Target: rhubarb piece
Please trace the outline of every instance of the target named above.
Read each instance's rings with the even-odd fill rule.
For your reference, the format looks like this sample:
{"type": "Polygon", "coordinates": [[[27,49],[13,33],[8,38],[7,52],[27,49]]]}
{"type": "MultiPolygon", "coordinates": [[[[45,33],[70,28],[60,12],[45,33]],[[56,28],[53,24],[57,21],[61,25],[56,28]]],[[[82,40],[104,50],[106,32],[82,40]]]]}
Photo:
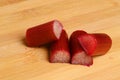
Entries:
{"type": "Polygon", "coordinates": [[[62,31],[63,26],[62,25],[59,21],[55,20],[48,22],[34,27],[30,28],[26,31],[26,42],[28,46],[40,46],[47,43],[52,42],[59,39],[62,31]]]}
{"type": "Polygon", "coordinates": [[[67,33],[63,30],[59,40],[56,41],[51,44],[50,55],[50,62],[53,63],[66,63],[70,62],[70,57],[69,46],[67,33]]]}
{"type": "Polygon", "coordinates": [[[100,33],[97,33],[93,34],[85,34],[81,36],[78,37],[79,42],[87,54],[91,56],[103,55],[104,54],[111,48],[112,42],[111,38],[106,34],[100,33]]]}
{"type": "Polygon", "coordinates": [[[87,33],[81,30],[76,30],[78,31],[73,32],[70,38],[70,49],[72,54],[71,63],[73,64],[77,64],[89,66],[93,64],[93,58],[90,56],[88,56],[79,43],[77,38],[82,35],[84,34],[88,34],[87,33]]]}

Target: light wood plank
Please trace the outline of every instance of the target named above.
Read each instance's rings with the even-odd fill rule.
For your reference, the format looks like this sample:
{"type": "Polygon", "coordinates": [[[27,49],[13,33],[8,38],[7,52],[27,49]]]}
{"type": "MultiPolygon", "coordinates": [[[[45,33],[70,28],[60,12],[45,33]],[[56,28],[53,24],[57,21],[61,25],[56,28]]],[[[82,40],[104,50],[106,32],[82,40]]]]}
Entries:
{"type": "Polygon", "coordinates": [[[89,80],[119,80],[120,78],[120,50],[120,16],[120,1],[118,0],[1,0],[0,3],[0,80],[89,80]],[[37,48],[31,48],[26,46],[24,41],[25,37],[25,33],[27,28],[49,21],[55,19],[59,19],[63,24],[69,36],[70,36],[73,31],[80,29],[82,29],[90,33],[106,33],[111,36],[111,37],[113,41],[112,47],[109,52],[105,55],[97,57],[94,58],[94,64],[90,67],[80,66],[82,65],[62,64],[58,63],[54,64],[49,63],[49,52],[47,46],[45,46],[37,48]]]}

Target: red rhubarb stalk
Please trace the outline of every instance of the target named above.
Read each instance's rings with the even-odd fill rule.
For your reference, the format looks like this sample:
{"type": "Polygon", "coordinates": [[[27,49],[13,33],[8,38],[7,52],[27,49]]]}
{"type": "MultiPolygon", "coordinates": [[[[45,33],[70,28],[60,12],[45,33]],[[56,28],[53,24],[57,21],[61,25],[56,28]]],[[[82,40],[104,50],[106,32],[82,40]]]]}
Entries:
{"type": "Polygon", "coordinates": [[[80,35],[78,39],[79,41],[79,42],[88,55],[93,56],[102,55],[106,53],[106,51],[107,53],[110,48],[111,48],[112,42],[111,38],[106,34],[98,33],[94,33],[96,34],[85,34],[81,36],[80,35]]]}
{"type": "Polygon", "coordinates": [[[47,43],[52,42],[59,39],[62,31],[63,26],[62,25],[59,21],[55,20],[48,22],[34,27],[30,28],[26,31],[26,42],[28,46],[40,46],[47,43]]]}
{"type": "Polygon", "coordinates": [[[70,57],[69,46],[67,33],[63,30],[59,40],[56,41],[52,43],[50,51],[50,62],[55,63],[66,63],[70,62],[70,57]]]}
{"type": "Polygon", "coordinates": [[[85,32],[80,30],[76,30],[78,31],[73,32],[70,38],[70,49],[72,54],[71,63],[73,64],[77,64],[89,66],[93,64],[93,58],[90,56],[88,56],[79,43],[77,38],[81,35],[86,34],[88,33],[85,32]]]}

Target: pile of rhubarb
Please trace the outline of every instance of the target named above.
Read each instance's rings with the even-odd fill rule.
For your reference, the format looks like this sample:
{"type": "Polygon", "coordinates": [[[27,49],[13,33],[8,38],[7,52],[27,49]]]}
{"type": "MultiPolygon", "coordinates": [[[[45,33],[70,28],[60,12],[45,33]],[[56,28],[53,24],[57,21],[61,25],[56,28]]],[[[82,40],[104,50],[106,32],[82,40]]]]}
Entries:
{"type": "Polygon", "coordinates": [[[31,47],[38,47],[46,44],[50,44],[50,52],[49,61],[52,63],[66,63],[77,64],[89,66],[93,64],[93,57],[95,56],[102,55],[108,52],[109,49],[111,48],[112,42],[111,38],[106,34],[104,33],[88,33],[82,30],[77,30],[72,33],[70,37],[70,39],[68,39],[68,36],[66,32],[63,28],[63,26],[58,20],[54,20],[49,22],[27,29],[26,34],[26,44],[31,47]]]}

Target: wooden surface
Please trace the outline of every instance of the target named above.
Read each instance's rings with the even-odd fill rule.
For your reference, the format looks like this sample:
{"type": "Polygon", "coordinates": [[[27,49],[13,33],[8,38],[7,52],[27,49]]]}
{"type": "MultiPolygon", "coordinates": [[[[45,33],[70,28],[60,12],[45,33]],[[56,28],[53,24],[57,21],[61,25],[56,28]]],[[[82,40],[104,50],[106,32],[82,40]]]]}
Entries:
{"type": "Polygon", "coordinates": [[[120,80],[120,0],[0,0],[0,80],[120,80]],[[54,19],[56,19],[60,20],[63,24],[69,36],[74,31],[78,29],[82,29],[86,31],[91,33],[96,32],[94,33],[99,32],[106,33],[110,35],[113,41],[113,43],[112,47],[109,52],[105,55],[97,57],[94,58],[94,62],[93,66],[89,67],[81,66],[82,65],[60,64],[53,64],[49,63],[48,58],[48,48],[44,47],[38,48],[31,48],[26,46],[24,42],[25,34],[27,28],[43,23],[54,19]]]}

